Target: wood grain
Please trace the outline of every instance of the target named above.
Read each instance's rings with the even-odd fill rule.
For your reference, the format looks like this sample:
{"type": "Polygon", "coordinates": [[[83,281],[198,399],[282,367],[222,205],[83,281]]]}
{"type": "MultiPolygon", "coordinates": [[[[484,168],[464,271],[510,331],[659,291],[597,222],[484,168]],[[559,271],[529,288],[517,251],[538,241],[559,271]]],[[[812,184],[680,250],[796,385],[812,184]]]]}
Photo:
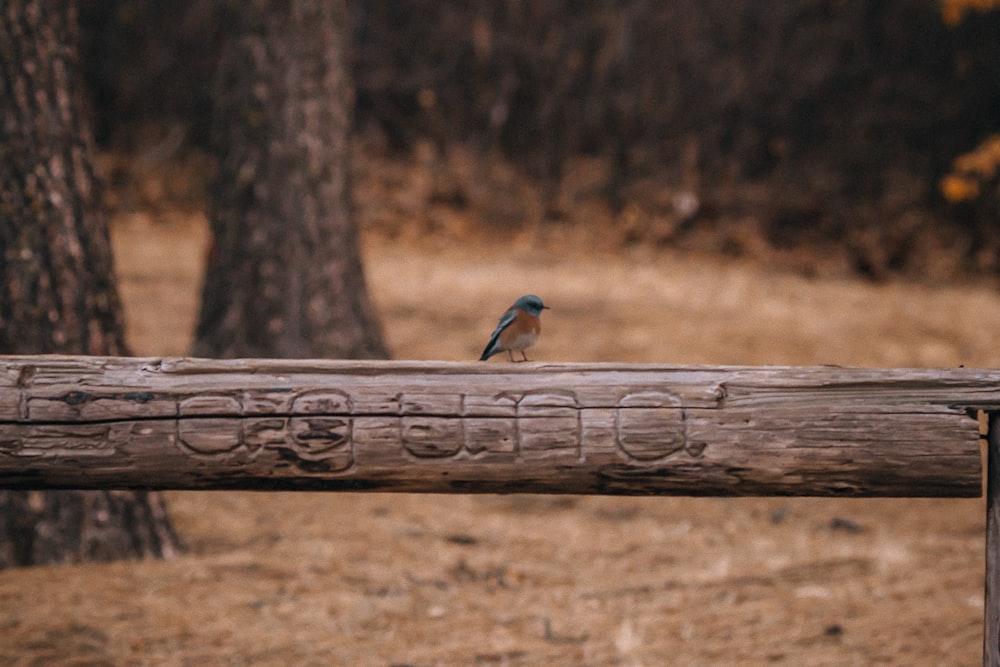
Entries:
{"type": "Polygon", "coordinates": [[[971,410],[1000,408],[1000,372],[970,369],[861,369],[834,367],[680,367],[602,364],[515,364],[290,360],[0,356],[0,488],[302,489],[431,492],[525,492],[648,495],[980,496],[982,479],[978,424],[971,410]]]}

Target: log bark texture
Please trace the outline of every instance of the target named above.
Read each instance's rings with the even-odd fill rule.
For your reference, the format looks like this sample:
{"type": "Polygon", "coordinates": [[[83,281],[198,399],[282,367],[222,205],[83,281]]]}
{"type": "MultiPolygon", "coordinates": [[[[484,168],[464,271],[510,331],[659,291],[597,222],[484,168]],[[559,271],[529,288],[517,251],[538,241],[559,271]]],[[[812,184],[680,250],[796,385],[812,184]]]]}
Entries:
{"type": "Polygon", "coordinates": [[[362,362],[51,357],[0,357],[0,487],[31,488],[288,489],[435,492],[524,492],[655,495],[979,496],[982,482],[979,427],[972,409],[1000,407],[1000,372],[973,370],[879,370],[830,367],[690,368],[626,365],[475,364],[434,362],[362,362]]]}

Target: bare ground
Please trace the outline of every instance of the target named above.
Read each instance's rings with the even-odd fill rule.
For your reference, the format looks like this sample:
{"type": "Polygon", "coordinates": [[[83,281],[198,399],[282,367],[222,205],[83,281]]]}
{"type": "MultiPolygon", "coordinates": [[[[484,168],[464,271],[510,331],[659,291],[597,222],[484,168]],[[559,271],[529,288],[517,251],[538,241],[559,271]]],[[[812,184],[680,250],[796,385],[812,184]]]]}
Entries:
{"type": "MultiPolygon", "coordinates": [[[[981,649],[984,502],[977,500],[723,499],[201,492],[168,494],[172,515],[190,550],[174,560],[34,568],[0,572],[0,665],[664,665],[777,664],[800,665],[965,665],[978,663],[981,649]]],[[[937,287],[804,278],[746,264],[643,250],[604,252],[573,245],[556,254],[529,233],[499,241],[431,244],[368,235],[365,252],[370,282],[396,358],[474,359],[504,308],[522,292],[537,292],[552,306],[533,357],[547,361],[602,360],[668,363],[833,364],[876,366],[997,366],[996,331],[1000,330],[1000,298],[991,287],[968,285],[937,287]]],[[[141,355],[183,354],[189,344],[206,236],[199,216],[163,214],[158,221],[137,214],[115,220],[115,243],[134,350],[141,355]]]]}

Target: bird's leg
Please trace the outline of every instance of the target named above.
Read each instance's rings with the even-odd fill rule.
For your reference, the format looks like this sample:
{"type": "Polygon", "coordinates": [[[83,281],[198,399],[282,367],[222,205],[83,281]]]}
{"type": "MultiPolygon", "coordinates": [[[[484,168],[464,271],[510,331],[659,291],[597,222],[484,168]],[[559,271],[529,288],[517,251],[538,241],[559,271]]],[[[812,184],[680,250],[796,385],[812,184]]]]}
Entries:
{"type": "Polygon", "coordinates": [[[526,362],[530,361],[526,356],[526,354],[524,350],[521,350],[522,358],[523,361],[526,362]]]}
{"type": "Polygon", "coordinates": [[[508,351],[509,361],[513,363],[515,361],[511,350],[506,350],[508,351]]]}

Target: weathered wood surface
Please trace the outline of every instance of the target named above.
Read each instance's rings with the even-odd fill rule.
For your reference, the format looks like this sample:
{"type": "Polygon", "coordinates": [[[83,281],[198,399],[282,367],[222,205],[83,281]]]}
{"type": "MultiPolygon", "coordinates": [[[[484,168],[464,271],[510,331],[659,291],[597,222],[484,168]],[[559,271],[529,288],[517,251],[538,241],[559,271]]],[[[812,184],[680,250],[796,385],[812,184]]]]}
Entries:
{"type": "Polygon", "coordinates": [[[483,363],[161,359],[45,356],[0,357],[0,487],[15,488],[303,489],[441,492],[521,492],[712,495],[978,496],[982,481],[978,424],[970,408],[1000,409],[1000,372],[969,369],[931,370],[886,370],[831,367],[769,367],[737,368],[591,364],[487,364],[483,363]]]}

